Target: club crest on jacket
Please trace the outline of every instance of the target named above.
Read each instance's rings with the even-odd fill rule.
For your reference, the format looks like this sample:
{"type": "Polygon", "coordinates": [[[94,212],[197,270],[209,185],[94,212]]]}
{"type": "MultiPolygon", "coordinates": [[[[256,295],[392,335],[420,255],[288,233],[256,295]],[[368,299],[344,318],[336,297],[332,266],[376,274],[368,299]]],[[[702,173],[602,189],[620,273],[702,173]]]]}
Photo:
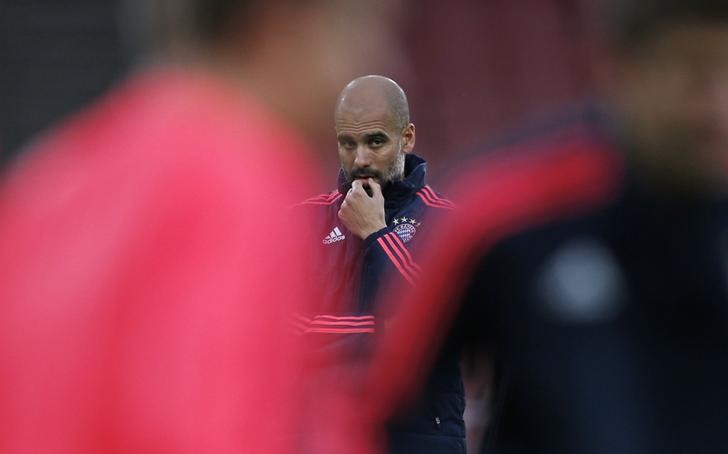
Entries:
{"type": "Polygon", "coordinates": [[[395,218],[392,222],[394,225],[393,231],[397,234],[402,241],[406,243],[412,239],[417,231],[417,228],[422,224],[413,218],[401,217],[403,218],[395,218]]]}

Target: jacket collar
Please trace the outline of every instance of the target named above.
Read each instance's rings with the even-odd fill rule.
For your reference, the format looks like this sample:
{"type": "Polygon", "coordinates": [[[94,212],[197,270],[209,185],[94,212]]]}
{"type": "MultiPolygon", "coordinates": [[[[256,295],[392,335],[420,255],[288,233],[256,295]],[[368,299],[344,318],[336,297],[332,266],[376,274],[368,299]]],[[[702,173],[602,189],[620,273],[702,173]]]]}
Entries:
{"type": "MultiPolygon", "coordinates": [[[[405,155],[405,166],[404,179],[399,181],[388,183],[383,188],[383,195],[385,199],[385,209],[396,208],[412,194],[420,190],[425,184],[425,177],[427,170],[427,162],[422,158],[412,153],[405,155]]],[[[340,193],[345,196],[352,185],[346,179],[344,172],[340,168],[338,179],[338,188],[340,193]]]]}

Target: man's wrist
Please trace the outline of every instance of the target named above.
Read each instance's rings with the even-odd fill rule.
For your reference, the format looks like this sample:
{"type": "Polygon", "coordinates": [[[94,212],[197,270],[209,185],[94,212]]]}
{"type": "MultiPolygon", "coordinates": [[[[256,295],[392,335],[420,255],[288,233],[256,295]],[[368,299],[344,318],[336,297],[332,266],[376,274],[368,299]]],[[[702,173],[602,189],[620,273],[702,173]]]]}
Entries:
{"type": "Polygon", "coordinates": [[[380,225],[373,227],[365,233],[363,237],[364,239],[375,233],[387,228],[385,223],[380,224],[380,225]]]}
{"type": "Polygon", "coordinates": [[[384,235],[389,232],[389,229],[385,226],[384,226],[379,229],[370,233],[370,234],[365,236],[363,239],[367,245],[375,241],[380,237],[384,235]]]}

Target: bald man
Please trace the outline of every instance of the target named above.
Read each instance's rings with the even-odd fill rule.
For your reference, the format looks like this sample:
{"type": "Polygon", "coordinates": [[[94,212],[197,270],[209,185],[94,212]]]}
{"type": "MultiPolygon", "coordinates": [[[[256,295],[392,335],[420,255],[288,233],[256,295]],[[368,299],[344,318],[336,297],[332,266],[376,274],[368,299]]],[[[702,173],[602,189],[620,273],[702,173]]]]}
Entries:
{"type": "MultiPolygon", "coordinates": [[[[402,88],[391,79],[376,75],[357,78],[348,84],[340,94],[335,110],[335,128],[341,167],[337,190],[308,199],[300,209],[313,212],[318,221],[315,227],[316,237],[311,239],[319,249],[313,268],[323,295],[319,311],[300,318],[301,328],[308,337],[341,354],[339,365],[366,365],[366,352],[373,335],[396,307],[400,294],[417,283],[419,269],[414,248],[421,241],[434,213],[450,210],[454,205],[425,184],[426,162],[413,153],[416,137],[414,124],[410,122],[408,100],[402,88]],[[386,288],[401,289],[394,293],[383,293],[386,288]]],[[[391,451],[405,453],[464,453],[463,392],[457,355],[443,354],[440,368],[434,374],[422,398],[391,430],[391,451]]]]}

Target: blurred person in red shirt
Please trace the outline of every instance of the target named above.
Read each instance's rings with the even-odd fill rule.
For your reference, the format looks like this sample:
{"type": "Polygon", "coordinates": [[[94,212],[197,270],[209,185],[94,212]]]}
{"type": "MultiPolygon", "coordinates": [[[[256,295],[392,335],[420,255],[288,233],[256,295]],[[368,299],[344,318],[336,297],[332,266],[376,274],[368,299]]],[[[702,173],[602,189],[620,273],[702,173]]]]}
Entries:
{"type": "Polygon", "coordinates": [[[433,236],[441,239],[424,256],[421,282],[403,302],[403,308],[375,355],[368,392],[360,394],[360,407],[368,422],[355,421],[359,452],[381,451],[384,425],[420,388],[442,346],[448,342],[464,345],[476,362],[495,364],[496,378],[492,425],[479,452],[512,453],[724,453],[728,448],[728,284],[726,169],[728,145],[728,4],[707,0],[617,0],[604,3],[603,15],[608,48],[598,67],[604,90],[604,109],[554,120],[458,164],[448,192],[458,203],[458,209],[433,236]],[[370,423],[379,434],[366,434],[370,423]]]}
{"type": "Polygon", "coordinates": [[[130,16],[136,25],[146,24],[154,39],[152,64],[139,70],[101,99],[38,139],[5,173],[0,183],[0,450],[4,453],[52,452],[57,453],[169,452],[272,453],[295,452],[301,353],[288,331],[289,313],[316,298],[303,273],[309,263],[303,239],[310,221],[285,209],[315,189],[319,175],[304,136],[317,136],[327,121],[339,87],[359,72],[355,62],[367,62],[367,69],[391,52],[392,3],[317,0],[201,1],[160,0],[138,3],[130,16]]]}

